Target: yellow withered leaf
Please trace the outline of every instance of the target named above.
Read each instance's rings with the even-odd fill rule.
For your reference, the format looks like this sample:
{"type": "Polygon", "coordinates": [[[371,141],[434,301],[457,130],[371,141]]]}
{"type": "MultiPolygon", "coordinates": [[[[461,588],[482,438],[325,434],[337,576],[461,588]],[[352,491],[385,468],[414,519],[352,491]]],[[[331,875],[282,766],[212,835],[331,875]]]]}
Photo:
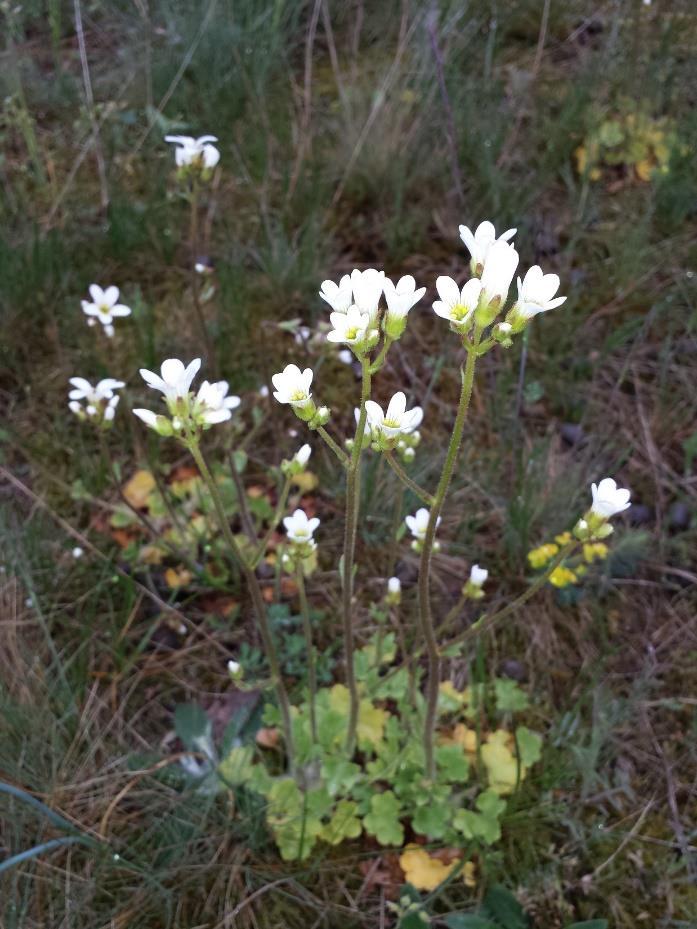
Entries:
{"type": "Polygon", "coordinates": [[[193,576],[191,572],[184,568],[175,569],[170,567],[165,573],[165,581],[171,589],[176,589],[187,586],[191,581],[193,576]]]}
{"type": "MultiPolygon", "coordinates": [[[[495,730],[488,738],[485,744],[481,745],[481,758],[487,770],[490,789],[502,796],[513,792],[518,780],[518,764],[513,749],[514,743],[510,734],[505,730],[495,730]]],[[[522,782],[526,772],[525,766],[521,765],[519,778],[522,782]]]]}
{"type": "MultiPolygon", "coordinates": [[[[399,863],[405,875],[405,880],[417,890],[432,891],[437,887],[456,869],[460,868],[461,858],[455,858],[448,863],[430,855],[424,848],[416,845],[409,845],[399,857],[399,863]]],[[[474,873],[474,866],[472,862],[466,862],[463,869],[463,878],[466,885],[471,887],[475,886],[474,873]]]]}
{"type": "Polygon", "coordinates": [[[130,505],[137,509],[144,507],[150,494],[156,486],[155,480],[151,472],[144,469],[137,470],[123,488],[123,495],[130,505]]]}

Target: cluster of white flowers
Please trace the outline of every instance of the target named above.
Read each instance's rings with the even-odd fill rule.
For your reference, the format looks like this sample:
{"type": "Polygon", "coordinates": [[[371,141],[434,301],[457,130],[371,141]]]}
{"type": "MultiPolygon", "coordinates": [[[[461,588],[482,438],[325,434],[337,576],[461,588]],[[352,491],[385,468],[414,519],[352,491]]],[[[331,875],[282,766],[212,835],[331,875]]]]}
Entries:
{"type": "Polygon", "coordinates": [[[89,326],[96,326],[98,322],[102,324],[105,335],[110,338],[114,335],[113,319],[130,316],[132,311],[129,307],[119,302],[120,289],[112,284],[105,289],[96,284],[91,284],[88,289],[91,300],[81,300],[82,310],[86,317],[89,326]]]}
{"type": "Polygon", "coordinates": [[[80,420],[89,420],[103,428],[108,428],[113,421],[120,398],[115,391],[125,386],[124,382],[111,378],[102,379],[94,386],[84,378],[78,377],[72,377],[69,381],[73,388],[69,393],[69,408],[80,420]]]}
{"type": "Polygon", "coordinates": [[[414,278],[410,275],[404,276],[395,284],[381,271],[374,269],[359,270],[354,269],[350,275],[344,275],[337,284],[330,280],[323,281],[319,294],[331,307],[330,321],[332,329],[327,336],[328,341],[347,344],[360,357],[376,345],[379,340],[380,312],[380,302],[384,293],[386,308],[382,321],[382,327],[387,337],[392,340],[398,339],[405,330],[408,313],[425,293],[425,287],[417,288],[414,278]]]}
{"type": "MultiPolygon", "coordinates": [[[[406,407],[406,395],[400,391],[392,397],[385,413],[379,404],[371,400],[365,402],[369,437],[374,449],[383,451],[398,448],[401,452],[411,447],[408,443],[422,422],[423,416],[423,409],[418,406],[407,412],[406,407]]],[[[356,420],[360,414],[360,410],[355,410],[356,420]]]]}
{"type": "Polygon", "coordinates": [[[147,409],[140,408],[132,410],[143,422],[163,436],[176,435],[186,440],[213,425],[229,420],[233,411],[241,402],[238,396],[228,395],[229,384],[225,381],[211,383],[204,380],[195,396],[191,391],[191,385],[201,366],[201,359],[197,358],[186,365],[179,359],[167,359],[162,363],[160,375],[146,369],[140,369],[141,375],[149,387],[162,392],[170,418],[147,409]]]}

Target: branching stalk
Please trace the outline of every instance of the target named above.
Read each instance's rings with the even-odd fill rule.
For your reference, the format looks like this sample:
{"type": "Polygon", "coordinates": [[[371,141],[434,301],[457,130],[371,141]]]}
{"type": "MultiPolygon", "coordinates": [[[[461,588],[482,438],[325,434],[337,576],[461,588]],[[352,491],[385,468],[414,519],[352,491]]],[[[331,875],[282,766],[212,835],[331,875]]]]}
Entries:
{"type": "Polygon", "coordinates": [[[281,713],[289,765],[291,772],[294,766],[294,752],[290,706],[288,695],[282,679],[280,665],[258,579],[253,569],[243,555],[232,533],[215,480],[203,456],[197,439],[193,437],[186,443],[210,492],[223,536],[234,558],[241,568],[251,595],[264,650],[269,666],[281,713]]]}
{"type": "Polygon", "coordinates": [[[368,359],[362,358],[362,384],[359,416],[349,462],[346,486],[346,510],[343,558],[343,578],[342,605],[347,687],[350,695],[350,708],[346,742],[346,750],[349,757],[354,753],[359,704],[359,698],[354,668],[353,611],[353,593],[354,561],[360,491],[360,461],[363,448],[363,439],[367,417],[366,412],[366,400],[370,397],[371,382],[370,363],[368,359]]]}
{"type": "Polygon", "coordinates": [[[385,457],[389,465],[405,486],[413,492],[420,499],[429,506],[433,505],[434,500],[433,496],[419,486],[416,482],[411,479],[394,456],[392,452],[386,451],[385,457]]]}
{"type": "Polygon", "coordinates": [[[190,208],[190,229],[189,240],[190,253],[189,258],[191,281],[192,297],[194,308],[210,364],[214,370],[217,368],[215,350],[206,323],[200,298],[198,273],[196,269],[199,247],[199,190],[198,181],[194,179],[189,196],[190,208]]]}
{"type": "Polygon", "coordinates": [[[309,607],[306,592],[302,563],[299,560],[296,570],[296,580],[298,588],[301,612],[307,657],[310,721],[313,744],[317,742],[316,699],[317,688],[316,665],[316,654],[314,650],[309,607]]]}
{"type": "Polygon", "coordinates": [[[290,493],[292,478],[286,475],[273,517],[267,530],[260,542],[250,562],[252,569],[256,568],[263,557],[271,537],[281,519],[282,516],[285,511],[287,502],[290,493]]]}
{"type": "Polygon", "coordinates": [[[316,431],[336,456],[344,468],[349,467],[349,458],[344,451],[323,426],[319,426],[316,431]]]}
{"type": "Polygon", "coordinates": [[[462,376],[462,387],[454,426],[440,478],[430,511],[428,524],[422,545],[419,576],[419,620],[427,654],[426,714],[423,734],[427,776],[433,780],[435,776],[434,737],[436,724],[440,669],[440,658],[430,605],[430,571],[436,527],[450,483],[462,438],[464,426],[471,398],[476,360],[476,348],[481,334],[476,331],[474,345],[468,348],[468,356],[462,376]]]}

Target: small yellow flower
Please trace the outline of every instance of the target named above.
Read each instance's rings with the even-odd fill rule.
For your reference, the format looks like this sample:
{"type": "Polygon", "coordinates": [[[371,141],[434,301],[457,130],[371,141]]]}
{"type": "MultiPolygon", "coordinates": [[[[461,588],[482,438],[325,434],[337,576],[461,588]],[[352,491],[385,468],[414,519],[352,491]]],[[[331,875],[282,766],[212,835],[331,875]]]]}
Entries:
{"type": "Polygon", "coordinates": [[[583,547],[583,555],[585,560],[588,564],[592,564],[596,560],[603,560],[607,557],[608,551],[608,547],[603,543],[586,543],[583,547]]]}
{"type": "Polygon", "coordinates": [[[549,580],[552,585],[558,588],[563,588],[571,584],[574,584],[577,580],[576,574],[568,568],[560,565],[551,573],[549,580]]]}
{"type": "Polygon", "coordinates": [[[547,543],[529,552],[527,557],[531,567],[536,569],[543,567],[557,554],[559,550],[558,546],[552,543],[547,543]]]}
{"type": "Polygon", "coordinates": [[[567,531],[559,535],[555,536],[555,541],[559,546],[563,546],[567,544],[571,541],[571,533],[567,531]]]}

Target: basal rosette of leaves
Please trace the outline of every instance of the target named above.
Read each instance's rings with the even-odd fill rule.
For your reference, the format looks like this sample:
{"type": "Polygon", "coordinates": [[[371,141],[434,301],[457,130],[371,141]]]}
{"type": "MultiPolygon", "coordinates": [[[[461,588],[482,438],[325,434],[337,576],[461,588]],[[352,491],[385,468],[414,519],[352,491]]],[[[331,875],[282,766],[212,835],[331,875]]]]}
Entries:
{"type": "MultiPolygon", "coordinates": [[[[395,666],[396,648],[392,633],[377,636],[355,655],[361,695],[357,731],[357,752],[348,760],[343,747],[349,710],[349,693],[342,683],[319,689],[316,696],[317,741],[313,741],[308,703],[293,706],[293,732],[296,749],[296,777],[276,772],[278,755],[252,744],[235,744],[221,760],[216,770],[220,790],[243,787],[265,798],[267,823],[284,861],[305,860],[320,843],[334,846],[365,834],[384,847],[398,848],[418,840],[453,847],[490,846],[499,840],[508,796],[518,788],[541,755],[543,736],[516,721],[528,706],[527,696],[513,680],[503,679],[460,690],[448,681],[441,685],[437,737],[435,782],[426,778],[421,732],[424,701],[408,668],[395,666]]],[[[263,722],[271,728],[280,724],[277,709],[268,705],[263,722]]]]}
{"type": "Polygon", "coordinates": [[[637,108],[633,101],[622,100],[614,113],[607,114],[597,110],[584,141],[574,152],[578,172],[593,181],[599,181],[607,170],[623,166],[639,182],[649,182],[656,176],[668,173],[672,151],[678,150],[682,154],[686,153],[685,145],[681,143],[673,123],[667,118],[655,117],[637,108]]]}

